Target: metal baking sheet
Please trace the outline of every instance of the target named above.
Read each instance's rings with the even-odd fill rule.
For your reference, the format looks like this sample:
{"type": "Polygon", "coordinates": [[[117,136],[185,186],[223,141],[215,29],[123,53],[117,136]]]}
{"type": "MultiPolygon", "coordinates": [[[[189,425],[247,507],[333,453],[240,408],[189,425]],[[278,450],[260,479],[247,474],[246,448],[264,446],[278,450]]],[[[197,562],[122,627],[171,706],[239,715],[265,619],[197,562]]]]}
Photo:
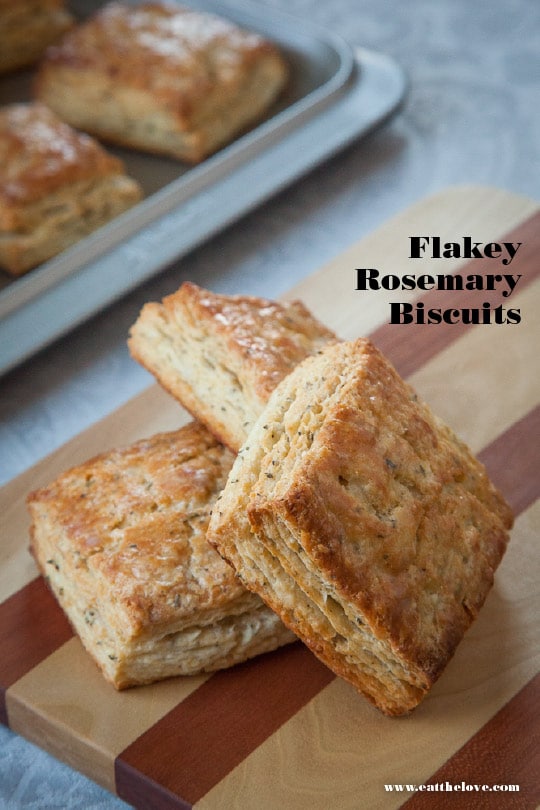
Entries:
{"type": "MultiPolygon", "coordinates": [[[[365,50],[353,52],[342,40],[294,18],[237,3],[233,7],[209,0],[190,0],[190,6],[221,14],[276,41],[285,52],[291,66],[292,79],[286,95],[261,124],[193,169],[174,161],[125,150],[114,150],[125,162],[129,172],[141,182],[147,196],[144,201],[71,248],[20,279],[7,282],[0,292],[0,375],[5,372],[171,263],[345,146],[384,121],[400,106],[407,85],[402,70],[389,57],[365,50]]],[[[3,84],[0,97],[2,103],[30,97],[31,74],[3,84]]],[[[77,11],[87,13],[100,3],[80,2],[77,11]]]]}

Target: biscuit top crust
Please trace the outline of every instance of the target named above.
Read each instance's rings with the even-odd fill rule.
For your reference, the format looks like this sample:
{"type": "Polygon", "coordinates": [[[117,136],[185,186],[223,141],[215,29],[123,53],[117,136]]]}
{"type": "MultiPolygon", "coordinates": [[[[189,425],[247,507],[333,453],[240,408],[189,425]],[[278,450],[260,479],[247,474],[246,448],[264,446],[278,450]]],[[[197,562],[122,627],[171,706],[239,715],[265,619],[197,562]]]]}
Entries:
{"type": "Polygon", "coordinates": [[[208,536],[227,557],[227,526],[244,498],[248,481],[251,495],[246,506],[252,527],[264,533],[268,520],[275,526],[288,526],[291,545],[321,573],[328,592],[368,623],[376,637],[387,639],[398,653],[433,679],[439,673],[482,604],[493,581],[494,572],[504,552],[513,518],[509,507],[489,479],[483,466],[460,440],[431,411],[368,340],[333,344],[316,356],[306,359],[275,391],[235,463],[208,536]]]}
{"type": "Polygon", "coordinates": [[[231,367],[238,375],[243,388],[248,387],[264,405],[277,384],[299,364],[305,357],[318,351],[329,342],[337,340],[335,334],[314,317],[301,301],[278,302],[254,296],[222,295],[210,292],[186,281],[177,292],[165,298],[162,305],[173,320],[174,310],[178,307],[187,323],[219,338],[229,355],[231,367]]]}
{"type": "Polygon", "coordinates": [[[30,494],[28,504],[35,523],[40,521],[40,532],[47,530],[55,535],[58,558],[48,562],[60,565],[66,556],[94,575],[95,594],[103,593],[103,602],[111,602],[114,621],[124,625],[126,637],[136,637],[153,627],[194,623],[198,613],[212,615],[249,595],[238,582],[232,570],[206,542],[206,531],[212,505],[224,485],[234,457],[203,426],[193,422],[177,431],[142,440],[126,448],[105,453],[63,474],[49,486],[30,494]]]}
{"type": "Polygon", "coordinates": [[[66,5],[65,0],[34,0],[30,3],[14,3],[13,0],[0,0],[0,9],[7,8],[12,11],[15,5],[32,5],[35,11],[38,10],[64,10],[66,5]]]}
{"type": "Polygon", "coordinates": [[[200,100],[217,87],[234,86],[242,81],[251,64],[263,54],[277,54],[276,48],[257,34],[243,30],[231,22],[214,15],[190,10],[171,3],[150,2],[135,6],[113,1],[65,37],[61,43],[48,49],[46,61],[54,65],[64,65],[74,70],[90,69],[112,76],[117,84],[142,89],[174,104],[179,118],[189,118],[195,106],[200,106],[200,100]]]}
{"type": "Polygon", "coordinates": [[[123,173],[123,166],[121,161],[105,152],[94,139],[71,128],[41,103],[10,105],[0,110],[0,226],[9,228],[11,223],[3,221],[10,217],[9,206],[20,206],[31,203],[74,182],[123,173]]]}

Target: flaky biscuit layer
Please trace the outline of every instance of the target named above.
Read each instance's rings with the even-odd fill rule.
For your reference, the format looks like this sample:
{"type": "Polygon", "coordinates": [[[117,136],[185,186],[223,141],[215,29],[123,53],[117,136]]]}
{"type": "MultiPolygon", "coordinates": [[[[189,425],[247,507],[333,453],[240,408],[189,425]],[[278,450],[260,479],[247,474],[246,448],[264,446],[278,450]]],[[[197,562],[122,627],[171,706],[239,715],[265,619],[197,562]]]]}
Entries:
{"type": "Polygon", "coordinates": [[[147,2],[136,6],[113,1],[65,37],[59,45],[50,49],[40,67],[36,88],[38,96],[69,123],[100,137],[142,150],[160,153],[191,162],[198,162],[262,116],[283,88],[287,77],[287,67],[276,47],[258,34],[241,29],[231,22],[215,15],[193,11],[173,3],[147,2]]]}
{"type": "Polygon", "coordinates": [[[486,598],[507,543],[512,516],[509,508],[471,452],[429,409],[368,340],[330,345],[319,354],[302,362],[275,390],[239,454],[211,520],[207,537],[241,577],[328,666],[351,683],[387,714],[400,714],[414,709],[438,677],[486,598]]]}
{"type": "Polygon", "coordinates": [[[19,275],[64,250],[129,208],[141,199],[142,192],[137,182],[124,174],[123,162],[108,153],[92,138],[71,128],[41,103],[8,105],[0,110],[0,266],[13,275],[19,275]]]}
{"type": "Polygon", "coordinates": [[[260,600],[242,587],[231,569],[208,544],[205,537],[212,506],[226,479],[233,456],[200,425],[193,423],[177,431],[142,440],[126,448],[105,453],[61,475],[53,484],[31,494],[28,501],[32,519],[31,544],[36,560],[77,633],[107,679],[119,689],[175,675],[209,671],[231,665],[292,640],[293,636],[260,600]]]}
{"type": "Polygon", "coordinates": [[[188,282],[161,302],[146,304],[130,332],[129,347],[134,358],[144,365],[175,398],[229,447],[235,451],[239,449],[275,387],[302,360],[337,337],[316,319],[300,301],[276,302],[254,296],[222,295],[210,292],[188,282]]]}

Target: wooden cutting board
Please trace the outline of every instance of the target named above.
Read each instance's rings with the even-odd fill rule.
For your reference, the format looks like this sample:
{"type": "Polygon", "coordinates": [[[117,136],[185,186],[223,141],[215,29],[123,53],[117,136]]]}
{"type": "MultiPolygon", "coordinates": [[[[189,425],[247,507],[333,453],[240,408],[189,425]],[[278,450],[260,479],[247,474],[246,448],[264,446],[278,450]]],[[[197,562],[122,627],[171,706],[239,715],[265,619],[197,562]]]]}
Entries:
{"type": "Polygon", "coordinates": [[[187,415],[155,385],[3,488],[1,495],[2,534],[0,584],[0,677],[2,722],[140,808],[289,808],[300,809],[426,807],[531,808],[539,804],[539,578],[538,543],[540,471],[537,448],[540,429],[538,350],[540,343],[540,205],[497,189],[453,188],[406,211],[299,285],[287,297],[299,297],[344,339],[368,334],[432,406],[478,453],[514,508],[517,517],[509,549],[497,573],[495,585],[479,617],[428,698],[408,719],[386,719],[298,644],[213,676],[176,679],[118,694],[105,682],[84,651],[40,578],[27,551],[26,494],[66,468],[102,450],[185,423],[187,415]],[[419,292],[356,292],[357,267],[378,268],[381,274],[465,273],[518,273],[522,276],[510,300],[497,292],[422,292],[421,299],[427,307],[481,307],[484,301],[521,310],[521,323],[465,327],[461,325],[389,325],[389,302],[419,300],[419,292]],[[510,241],[523,243],[509,268],[492,259],[408,259],[410,235],[439,235],[442,242],[455,242],[467,235],[480,242],[510,241]],[[519,785],[519,792],[485,790],[482,786],[519,785]],[[429,785],[429,790],[410,792],[406,785],[429,785]],[[403,790],[387,790],[384,785],[403,785],[403,790]],[[439,792],[457,784],[451,796],[439,792]]]}

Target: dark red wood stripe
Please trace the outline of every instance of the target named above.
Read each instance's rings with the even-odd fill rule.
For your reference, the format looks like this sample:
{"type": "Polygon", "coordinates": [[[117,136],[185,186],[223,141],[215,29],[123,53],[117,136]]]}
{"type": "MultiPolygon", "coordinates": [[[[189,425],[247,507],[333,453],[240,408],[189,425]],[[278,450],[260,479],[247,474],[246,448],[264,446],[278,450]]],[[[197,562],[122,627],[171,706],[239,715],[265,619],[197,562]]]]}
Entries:
{"type": "MultiPolygon", "coordinates": [[[[463,323],[451,324],[392,324],[386,323],[371,333],[370,337],[373,342],[391,361],[399,373],[405,377],[410,376],[472,327],[463,323]]],[[[473,259],[458,272],[464,276],[472,273],[481,275],[499,273],[523,274],[515,290],[514,297],[540,275],[540,213],[536,213],[500,241],[523,242],[511,265],[507,268],[494,259],[473,259]]],[[[424,303],[426,313],[429,308],[482,308],[483,301],[488,301],[495,307],[502,303],[505,308],[513,308],[513,297],[502,298],[502,288],[493,292],[471,291],[443,291],[433,290],[418,298],[414,303],[424,303]]],[[[493,328],[510,330],[520,328],[518,324],[503,324],[493,328]]],[[[422,262],[417,261],[416,275],[423,273],[422,262]]],[[[399,292],[396,292],[396,301],[399,301],[399,292]]],[[[535,317],[535,313],[529,313],[528,317],[535,317]]],[[[439,271],[445,273],[444,266],[439,271]]]]}
{"type": "Polygon", "coordinates": [[[8,688],[71,637],[73,633],[70,625],[46,584],[44,578],[38,577],[0,604],[0,721],[7,725],[8,721],[5,703],[5,693],[8,688]]]}
{"type": "Polygon", "coordinates": [[[492,480],[504,495],[516,515],[526,510],[540,496],[540,453],[538,453],[538,443],[540,436],[540,404],[479,453],[479,458],[485,465],[492,480]]]}
{"type": "MultiPolygon", "coordinates": [[[[117,792],[121,797],[137,806],[166,810],[188,807],[202,797],[237,765],[314,697],[333,679],[334,675],[301,645],[294,645],[238,667],[216,674],[125,750],[116,761],[117,792]],[[163,754],[169,750],[170,758],[163,754]]],[[[540,495],[540,479],[535,439],[538,435],[539,409],[535,409],[487,447],[480,455],[490,473],[497,481],[517,514],[540,495]]]]}
{"type": "Polygon", "coordinates": [[[155,810],[169,810],[189,807],[206,793],[267,738],[334,679],[333,673],[322,664],[299,642],[216,674],[123,752],[116,762],[116,788],[119,796],[134,805],[155,810]]]}
{"type": "MultiPolygon", "coordinates": [[[[116,759],[117,792],[128,801],[150,808],[186,807],[200,798],[325,686],[334,677],[303,646],[293,646],[215,676],[144,734],[116,759]],[[171,750],[170,760],[163,756],[163,750],[171,750]],[[170,747],[160,743],[170,738],[170,747]],[[289,681],[294,684],[294,690],[288,688],[289,681]]],[[[539,476],[533,474],[537,415],[534,411],[511,428],[483,452],[482,459],[517,513],[526,508],[538,494],[539,476]]],[[[371,337],[404,375],[411,374],[453,341],[468,327],[405,327],[401,328],[387,324],[374,332],[371,337]]],[[[539,275],[540,217],[538,212],[503,239],[523,243],[511,271],[521,273],[520,290],[539,275]]],[[[447,307],[478,304],[477,294],[465,292],[460,294],[442,293],[447,307]]],[[[495,273],[491,260],[473,260],[460,272],[495,273]]],[[[428,294],[421,299],[428,307],[434,305],[435,294],[428,294]]],[[[489,298],[496,306],[500,300],[490,292],[489,298]]]]}
{"type": "MultiPolygon", "coordinates": [[[[519,792],[462,792],[442,793],[428,792],[416,793],[404,806],[409,810],[421,810],[433,807],[434,799],[442,797],[457,810],[468,810],[473,805],[480,810],[504,807],[510,810],[534,810],[540,803],[540,679],[540,674],[531,681],[425,783],[438,786],[442,783],[482,785],[519,785],[519,792]]],[[[540,486],[540,456],[537,451],[537,439],[540,435],[540,405],[514,425],[479,454],[494,483],[502,490],[517,516],[524,511],[538,498],[540,486]]]]}
{"type": "MultiPolygon", "coordinates": [[[[186,796],[203,795],[221,776],[209,764],[210,759],[224,763],[229,770],[324,687],[334,676],[302,647],[297,645],[216,676],[173,711],[173,725],[188,720],[191,702],[200,700],[199,691],[205,700],[214,700],[219,733],[212,757],[204,757],[204,746],[192,752],[188,763],[203,762],[201,782],[196,767],[181,769],[184,774],[194,774],[187,785],[186,796]],[[256,697],[260,681],[267,682],[269,686],[260,696],[265,701],[263,713],[257,703],[255,722],[245,724],[232,736],[243,739],[243,753],[233,747],[229,755],[229,736],[222,730],[237,722],[240,709],[256,697]],[[244,686],[250,695],[242,694],[233,711],[228,711],[222,695],[228,694],[221,683],[231,679],[230,692],[237,695],[236,677],[248,679],[244,686]],[[293,683],[300,700],[280,704],[281,696],[293,683]],[[259,722],[262,715],[269,716],[259,731],[259,722]],[[268,661],[281,661],[275,670],[268,661]],[[286,662],[296,661],[288,670],[286,662]],[[248,672],[257,672],[251,681],[248,672]],[[298,684],[300,671],[303,686],[298,684]]],[[[36,579],[0,606],[0,639],[2,643],[0,661],[0,720],[6,724],[5,690],[72,636],[71,628],[43,581],[36,579]]],[[[412,373],[463,333],[461,327],[400,327],[385,325],[371,336],[404,376],[412,373]]],[[[523,273],[520,291],[539,274],[540,265],[536,260],[540,246],[540,214],[536,214],[505,237],[505,241],[523,241],[523,246],[509,271],[523,273]]],[[[132,760],[123,753],[117,764],[119,778],[129,791],[138,785],[145,792],[155,766],[159,775],[164,763],[152,763],[143,784],[132,771],[132,760]]],[[[185,807],[166,787],[157,787],[148,793],[145,807],[185,807]],[[159,795],[162,804],[151,804],[153,795],[159,795]]],[[[496,448],[486,450],[486,460],[493,476],[504,474],[498,455],[510,452],[503,436],[496,448]]],[[[502,488],[516,508],[523,509],[531,500],[534,491],[521,489],[509,497],[508,492],[515,482],[508,475],[502,488]]],[[[537,435],[527,434],[528,426],[522,435],[516,437],[515,459],[530,449],[537,435]]],[[[460,272],[495,272],[491,261],[475,260],[460,272]]],[[[452,304],[451,293],[443,293],[446,306],[473,306],[468,294],[459,294],[459,303],[452,304]]],[[[168,720],[168,716],[146,733],[158,740],[168,720]]],[[[138,744],[144,747],[146,734],[130,748],[137,764],[138,744]]],[[[421,299],[428,307],[435,304],[434,293],[421,299]]],[[[179,770],[176,750],[169,771],[179,770]]],[[[498,301],[491,292],[488,298],[496,305],[498,301]]],[[[212,729],[212,715],[207,714],[208,722],[212,729]]],[[[520,465],[518,479],[524,479],[520,465]]],[[[164,748],[159,745],[160,757],[164,748]]],[[[196,739],[207,739],[204,734],[196,739]]]]}
{"type": "Polygon", "coordinates": [[[436,807],[450,807],[456,810],[496,810],[500,808],[511,810],[533,810],[540,805],[540,675],[538,675],[510,700],[498,713],[425,783],[431,785],[483,785],[519,785],[519,792],[454,791],[450,792],[417,792],[403,805],[406,810],[432,810],[436,807]]]}

